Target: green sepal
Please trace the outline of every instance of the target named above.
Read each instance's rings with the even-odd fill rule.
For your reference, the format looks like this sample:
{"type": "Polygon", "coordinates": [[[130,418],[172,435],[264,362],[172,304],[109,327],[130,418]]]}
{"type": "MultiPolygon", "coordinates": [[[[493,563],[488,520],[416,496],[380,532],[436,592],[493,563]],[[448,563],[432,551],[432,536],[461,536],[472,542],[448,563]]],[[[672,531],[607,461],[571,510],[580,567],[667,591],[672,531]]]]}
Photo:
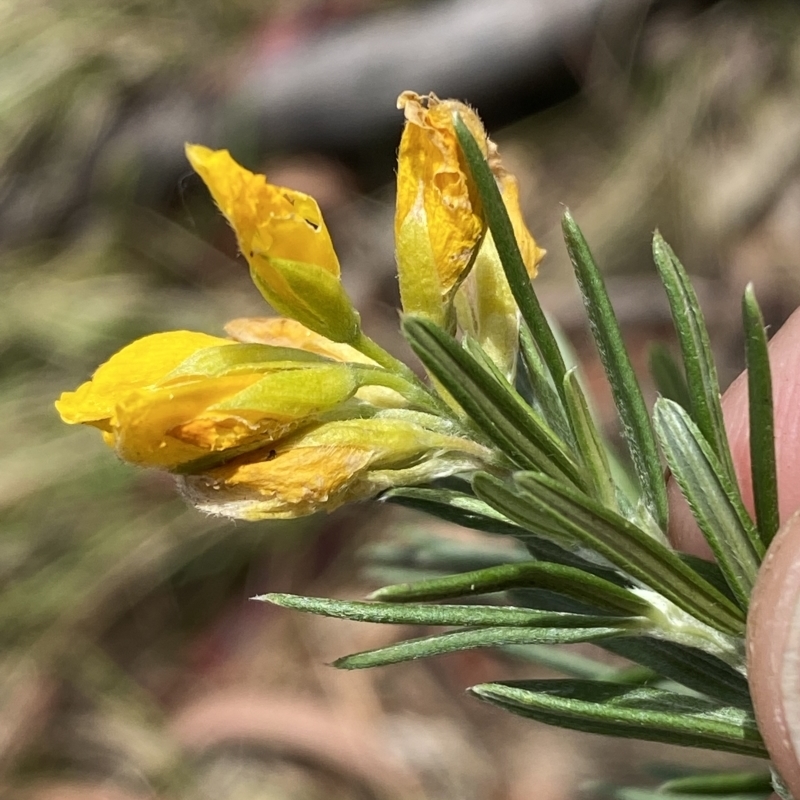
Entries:
{"type": "Polygon", "coordinates": [[[509,216],[493,174],[478,144],[458,113],[454,117],[454,128],[467,165],[478,191],[485,217],[512,293],[520,311],[522,319],[528,326],[538,344],[544,361],[553,379],[556,389],[560,394],[566,368],[560,348],[531,286],[530,278],[522,258],[509,216]]]}
{"type": "Polygon", "coordinates": [[[758,528],[763,543],[768,546],[779,527],[779,516],[774,416],[771,373],[766,334],[763,318],[757,302],[752,284],[748,284],[743,297],[742,308],[748,381],[750,455],[755,511],[758,528]]]}
{"type": "Polygon", "coordinates": [[[162,379],[161,384],[182,377],[218,377],[228,375],[286,369],[299,369],[310,364],[331,363],[331,359],[312,353],[293,348],[250,343],[238,343],[203,348],[185,360],[162,379]]]}
{"type": "Polygon", "coordinates": [[[650,514],[662,531],[666,531],[668,512],[666,489],[654,433],[641,390],[624,343],[619,325],[608,295],[604,281],[580,229],[568,210],[562,218],[562,228],[570,257],[583,298],[593,336],[611,387],[613,397],[622,426],[622,434],[628,446],[633,464],[650,514]]]}
{"type": "Polygon", "coordinates": [[[357,343],[361,331],[359,314],[354,308],[341,283],[339,277],[318,266],[289,260],[269,258],[270,265],[280,276],[282,283],[280,292],[274,290],[254,269],[250,270],[251,279],[264,297],[279,314],[296,320],[311,330],[333,341],[350,344],[357,343]]]}
{"type": "Polygon", "coordinates": [[[715,701],[652,688],[630,687],[620,684],[566,679],[483,684],[469,690],[480,698],[514,713],[561,727],[599,734],[719,750],[762,758],[768,757],[753,716],[744,710],[719,704],[715,701]]]}
{"type": "Polygon", "coordinates": [[[719,383],[704,317],[695,292],[684,268],[669,245],[665,241],[657,230],[653,239],[653,256],[668,298],[675,328],[680,346],[690,400],[690,410],[692,418],[705,438],[711,446],[731,482],[736,480],[721,408],[719,383]]]}
{"type": "Polygon", "coordinates": [[[744,629],[744,615],[731,601],[704,580],[680,559],[675,552],[660,543],[624,518],[584,495],[544,476],[533,473],[517,473],[513,485],[481,472],[472,480],[477,496],[517,523],[534,532],[541,529],[544,535],[553,531],[566,538],[579,542],[586,548],[599,554],[627,574],[641,581],[696,618],[728,634],[741,635],[744,629]]]}
{"type": "Polygon", "coordinates": [[[404,333],[412,348],[423,363],[483,433],[511,460],[524,468],[535,468],[562,480],[581,485],[584,479],[565,445],[507,381],[502,381],[476,361],[454,338],[437,326],[420,317],[404,317],[403,322],[404,333]]]}
{"type": "Polygon", "coordinates": [[[673,475],[689,505],[701,531],[709,544],[724,575],[739,605],[746,610],[763,553],[763,545],[745,509],[737,486],[731,485],[723,468],[715,454],[685,410],[672,401],[661,398],[655,403],[654,420],[664,452],[673,475]]]}

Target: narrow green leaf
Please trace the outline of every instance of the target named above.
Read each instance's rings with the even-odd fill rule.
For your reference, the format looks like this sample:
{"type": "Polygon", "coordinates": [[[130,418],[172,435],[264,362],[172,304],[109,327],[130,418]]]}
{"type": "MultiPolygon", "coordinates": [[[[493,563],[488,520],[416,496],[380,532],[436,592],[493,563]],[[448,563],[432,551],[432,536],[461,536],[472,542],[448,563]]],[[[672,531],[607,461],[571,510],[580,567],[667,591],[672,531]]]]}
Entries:
{"type": "Polygon", "coordinates": [[[656,230],[653,241],[654,260],[667,294],[675,327],[681,350],[687,385],[689,390],[691,415],[704,437],[708,441],[731,482],[736,480],[721,408],[719,383],[704,317],[695,292],[684,268],[670,247],[656,230]]]}
{"type": "Polygon", "coordinates": [[[765,800],[772,793],[763,791],[751,792],[717,793],[683,793],[665,792],[660,788],[656,790],[651,790],[635,788],[618,789],[614,794],[615,800],[712,800],[716,797],[716,800],[765,800]]]}
{"type": "Polygon", "coordinates": [[[568,210],[563,216],[562,227],[570,257],[583,297],[591,328],[612,392],[622,426],[622,433],[627,443],[648,509],[661,530],[666,531],[668,508],[665,482],[651,423],[640,387],[629,358],[604,282],[582,233],[568,210]]]}
{"type": "Polygon", "coordinates": [[[408,316],[403,319],[403,330],[413,350],[424,364],[488,438],[492,440],[508,457],[519,465],[540,470],[557,478],[581,485],[584,479],[565,445],[534,410],[527,405],[510,384],[498,380],[462,348],[454,338],[432,323],[419,317],[408,316]]]}
{"type": "Polygon", "coordinates": [[[564,395],[566,399],[566,406],[572,430],[590,482],[592,495],[604,505],[615,510],[617,509],[617,493],[604,443],[591,415],[589,406],[577,377],[575,368],[567,372],[565,378],[564,395]]]}
{"type": "Polygon", "coordinates": [[[658,341],[650,345],[648,356],[649,370],[653,379],[656,389],[660,395],[676,402],[687,410],[691,409],[691,398],[683,369],[666,346],[658,341]]]}
{"type": "Polygon", "coordinates": [[[561,398],[557,393],[528,326],[523,323],[520,327],[520,352],[532,395],[533,403],[553,430],[565,441],[570,441],[572,436],[561,398]]]}
{"type": "Polygon", "coordinates": [[[660,639],[637,637],[608,640],[601,645],[604,649],[654,670],[659,674],[696,692],[704,694],[721,701],[725,704],[752,711],[752,704],[746,678],[731,666],[705,651],[660,639]]]}
{"type": "Polygon", "coordinates": [[[772,789],[771,776],[769,772],[725,772],[721,773],[702,773],[673,779],[666,782],[659,787],[659,791],[684,796],[688,794],[703,795],[719,795],[759,793],[763,796],[771,793],[772,789]]]}
{"type": "Polygon", "coordinates": [[[763,758],[768,757],[753,716],[740,709],[721,705],[714,701],[656,689],[580,680],[550,680],[478,685],[469,690],[480,698],[517,714],[562,727],[593,733],[719,750],[763,758]]]}
{"type": "Polygon", "coordinates": [[[711,448],[685,410],[672,401],[661,398],[656,403],[654,419],[664,452],[673,475],[689,505],[700,529],[708,542],[739,605],[746,610],[763,553],[763,546],[741,500],[737,487],[731,486],[723,469],[711,448]]]}
{"type": "Polygon", "coordinates": [[[514,234],[513,228],[497,184],[479,146],[460,116],[456,114],[454,118],[455,131],[471,174],[479,193],[488,225],[510,287],[523,319],[532,333],[553,380],[556,390],[561,393],[566,369],[562,354],[533,289],[514,234]]]}
{"type": "Polygon", "coordinates": [[[779,528],[778,495],[771,371],[765,329],[762,315],[756,299],[752,284],[748,284],[744,294],[742,308],[745,337],[745,346],[748,380],[750,447],[751,466],[756,518],[761,537],[765,545],[769,544],[779,528]]]}
{"type": "Polygon", "coordinates": [[[607,627],[611,625],[622,627],[629,626],[634,620],[554,612],[545,612],[523,608],[500,606],[389,603],[365,601],[345,601],[277,593],[271,593],[252,598],[260,601],[295,610],[325,616],[364,622],[407,625],[493,627],[582,628],[607,627]]]}
{"type": "Polygon", "coordinates": [[[455,631],[407,641],[377,649],[346,656],[335,661],[332,666],[343,669],[359,669],[387,665],[459,651],[478,648],[536,644],[547,645],[598,641],[606,638],[627,635],[629,631],[615,618],[615,627],[563,628],[505,627],[455,631]]]}
{"type": "Polygon", "coordinates": [[[515,476],[514,487],[482,472],[473,479],[473,485],[479,497],[522,526],[536,532],[544,518],[556,529],[582,543],[628,574],[649,586],[698,619],[726,633],[742,635],[744,627],[744,614],[734,604],[690,568],[671,550],[648,535],[624,518],[589,498],[541,475],[523,472],[515,476]]]}
{"type": "MultiPolygon", "coordinates": [[[[580,654],[576,653],[571,649],[557,648],[547,645],[510,645],[502,648],[502,652],[513,658],[541,665],[569,677],[593,680],[613,681],[615,676],[621,671],[617,668],[580,654]]],[[[619,639],[605,641],[623,641],[619,639]]]]}
{"type": "Polygon", "coordinates": [[[532,587],[545,589],[569,596],[606,612],[628,615],[643,615],[651,608],[646,601],[625,589],[579,569],[546,562],[527,562],[500,566],[404,584],[384,587],[371,594],[370,599],[388,602],[430,601],[532,587]]]}
{"type": "Polygon", "coordinates": [[[390,490],[381,495],[381,500],[391,502],[429,514],[464,527],[491,533],[523,537],[527,535],[527,531],[509,520],[492,507],[472,495],[450,489],[406,487],[390,490]]]}

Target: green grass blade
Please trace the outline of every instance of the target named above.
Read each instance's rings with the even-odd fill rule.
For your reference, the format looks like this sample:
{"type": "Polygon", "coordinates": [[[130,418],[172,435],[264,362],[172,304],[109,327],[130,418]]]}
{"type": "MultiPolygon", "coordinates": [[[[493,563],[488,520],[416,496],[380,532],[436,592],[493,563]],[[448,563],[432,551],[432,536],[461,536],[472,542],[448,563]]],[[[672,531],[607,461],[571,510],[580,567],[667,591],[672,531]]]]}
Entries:
{"type": "Polygon", "coordinates": [[[705,439],[709,442],[731,482],[736,480],[721,408],[719,383],[704,317],[695,292],[684,268],[670,247],[657,231],[652,242],[654,259],[667,294],[675,327],[681,350],[687,385],[689,391],[691,416],[705,439]]]}
{"type": "Polygon", "coordinates": [[[668,511],[666,487],[653,429],[639,384],[630,361],[604,282],[582,233],[568,210],[563,216],[562,227],[568,250],[583,297],[591,328],[612,392],[622,427],[622,433],[627,443],[649,512],[661,530],[666,531],[668,511]]]}
{"type": "Polygon", "coordinates": [[[531,331],[554,382],[557,392],[561,392],[566,368],[562,354],[533,289],[515,237],[512,225],[494,177],[477,143],[460,116],[456,114],[454,118],[455,131],[473,179],[478,189],[486,219],[510,287],[523,319],[531,331]]]}
{"type": "Polygon", "coordinates": [[[657,391],[660,395],[676,402],[687,410],[691,410],[691,399],[683,368],[676,360],[668,348],[660,342],[656,342],[650,345],[648,356],[648,366],[657,391]]]}
{"type": "Polygon", "coordinates": [[[469,649],[538,644],[542,645],[567,644],[598,641],[606,638],[631,635],[623,623],[608,626],[583,628],[556,628],[510,627],[457,631],[407,641],[381,648],[343,657],[334,662],[333,666],[342,669],[360,669],[387,665],[469,649]]]}
{"type": "Polygon", "coordinates": [[[546,562],[527,562],[516,564],[510,564],[443,577],[384,587],[371,594],[370,599],[386,602],[415,602],[448,599],[515,589],[540,588],[566,595],[604,612],[640,616],[649,610],[649,603],[627,590],[603,579],[575,568],[546,562]]]}
{"type": "Polygon", "coordinates": [[[485,684],[473,687],[470,691],[482,699],[517,714],[562,727],[593,733],[711,749],[764,758],[768,756],[753,716],[742,709],[721,705],[715,701],[661,690],[608,683],[567,679],[546,681],[526,681],[498,684],[485,684]]]}
{"type": "Polygon", "coordinates": [[[656,403],[654,419],[664,452],[673,475],[689,505],[700,529],[708,542],[739,605],[746,610],[764,550],[756,530],[745,509],[737,486],[731,484],[715,454],[685,410],[672,401],[661,398],[656,403]]]}
{"type": "Polygon", "coordinates": [[[778,495],[771,371],[765,329],[762,315],[755,296],[753,286],[749,283],[744,294],[742,307],[748,380],[750,453],[756,521],[763,543],[768,546],[779,527],[778,495]]]}

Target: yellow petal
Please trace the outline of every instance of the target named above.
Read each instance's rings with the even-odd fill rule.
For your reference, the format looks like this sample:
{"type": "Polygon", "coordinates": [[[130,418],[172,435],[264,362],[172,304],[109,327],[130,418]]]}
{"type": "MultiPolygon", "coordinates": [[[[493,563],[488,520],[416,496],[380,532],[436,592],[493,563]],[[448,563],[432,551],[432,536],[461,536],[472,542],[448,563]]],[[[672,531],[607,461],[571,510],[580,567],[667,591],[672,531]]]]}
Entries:
{"type": "Polygon", "coordinates": [[[259,254],[274,259],[284,259],[316,265],[338,278],[340,273],[339,264],[319,208],[314,199],[303,193],[269,184],[264,175],[254,174],[237,163],[227,150],[212,150],[204,146],[188,144],[186,154],[192,166],[206,184],[215,201],[236,232],[241,250],[248,260],[259,254]]]}
{"type": "Polygon", "coordinates": [[[420,229],[425,231],[428,241],[439,292],[437,303],[444,303],[463,278],[483,226],[477,211],[479,204],[476,192],[464,169],[455,133],[452,116],[457,110],[480,142],[485,140],[485,133],[478,118],[470,108],[455,101],[441,101],[433,95],[421,97],[412,92],[404,92],[398,99],[398,107],[404,109],[406,120],[398,154],[397,201],[395,223],[399,277],[404,310],[409,313],[424,313],[428,310],[415,297],[415,288],[420,280],[431,281],[429,276],[420,274],[421,270],[431,270],[428,264],[420,264],[420,254],[425,254],[425,247],[420,244],[420,229]]]}
{"type": "MultiPolygon", "coordinates": [[[[479,448],[473,443],[431,431],[405,420],[390,418],[374,418],[362,420],[346,420],[320,424],[274,444],[269,450],[263,450],[241,457],[201,475],[183,478],[182,487],[189,500],[206,511],[244,519],[291,518],[310,514],[320,510],[331,511],[344,503],[374,495],[391,484],[393,474],[403,476],[397,481],[420,482],[433,476],[424,463],[427,458],[433,462],[441,453],[463,451],[468,457],[477,456],[479,448]]],[[[442,463],[435,463],[436,474],[443,474],[442,463]]]]}
{"type": "Polygon", "coordinates": [[[91,380],[84,383],[75,391],[63,393],[56,403],[56,407],[64,422],[69,424],[86,423],[108,431],[119,398],[133,390],[153,385],[200,349],[213,346],[235,344],[232,341],[200,333],[185,331],[174,331],[150,335],[135,341],[118,352],[98,368],[91,380]]]}
{"type": "Polygon", "coordinates": [[[260,317],[256,318],[240,318],[232,320],[225,325],[226,332],[238,342],[255,343],[295,348],[342,362],[361,363],[375,365],[374,361],[347,344],[332,341],[323,336],[312,331],[294,319],[279,317],[260,317]]]}

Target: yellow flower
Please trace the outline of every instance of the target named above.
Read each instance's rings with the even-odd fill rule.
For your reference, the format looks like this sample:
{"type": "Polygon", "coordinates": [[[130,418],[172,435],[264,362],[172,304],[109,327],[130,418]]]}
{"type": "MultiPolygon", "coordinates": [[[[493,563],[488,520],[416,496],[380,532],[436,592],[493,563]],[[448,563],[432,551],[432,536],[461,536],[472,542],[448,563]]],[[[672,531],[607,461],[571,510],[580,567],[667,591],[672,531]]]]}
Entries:
{"type": "Polygon", "coordinates": [[[302,351],[243,344],[198,333],[179,331],[147,336],[122,349],[98,369],[93,378],[73,392],[65,392],[56,404],[64,422],[89,424],[102,429],[106,441],[125,460],[142,465],[174,469],[213,455],[226,459],[243,451],[267,444],[310,422],[354,395],[359,386],[359,378],[347,364],[330,362],[302,351]]]}
{"type": "Polygon", "coordinates": [[[281,314],[297,320],[310,329],[337,342],[355,342],[360,332],[359,317],[341,285],[339,263],[316,200],[305,194],[269,184],[264,176],[255,174],[240,166],[226,150],[212,150],[201,145],[186,145],[186,154],[192,166],[206,184],[216,203],[235,231],[240,249],[248,262],[253,281],[270,304],[281,314]]]}
{"type": "MultiPolygon", "coordinates": [[[[398,107],[405,111],[406,123],[399,149],[395,225],[396,249],[401,296],[404,312],[422,315],[443,326],[449,326],[449,311],[456,292],[467,277],[467,271],[476,258],[475,249],[481,241],[483,222],[477,193],[463,161],[454,127],[453,114],[458,113],[484,151],[501,190],[528,273],[532,279],[544,252],[539,249],[523,221],[516,179],[503,168],[496,145],[489,139],[478,116],[468,106],[453,100],[439,100],[434,94],[423,97],[407,90],[398,97],[398,107]]],[[[495,263],[499,274],[487,276],[481,297],[491,305],[495,299],[494,293],[506,281],[488,232],[477,257],[482,253],[495,263]]],[[[510,306],[503,300],[503,310],[510,306]]]]}
{"type": "Polygon", "coordinates": [[[486,134],[476,114],[464,104],[450,100],[441,101],[434,95],[423,97],[407,90],[398,97],[397,106],[405,111],[406,122],[398,152],[397,195],[395,221],[396,254],[402,304],[405,312],[422,315],[439,324],[445,325],[453,293],[463,279],[483,230],[476,193],[462,163],[452,117],[458,111],[479,142],[485,141],[486,134]]]}
{"type": "Polygon", "coordinates": [[[201,475],[181,476],[179,486],[189,501],[206,512],[243,519],[282,519],[304,516],[320,510],[331,511],[345,503],[370,497],[387,488],[424,482],[478,466],[487,455],[484,449],[470,441],[422,427],[418,422],[422,415],[412,414],[407,419],[392,417],[326,422],[284,439],[268,449],[248,454],[201,475]]]}

